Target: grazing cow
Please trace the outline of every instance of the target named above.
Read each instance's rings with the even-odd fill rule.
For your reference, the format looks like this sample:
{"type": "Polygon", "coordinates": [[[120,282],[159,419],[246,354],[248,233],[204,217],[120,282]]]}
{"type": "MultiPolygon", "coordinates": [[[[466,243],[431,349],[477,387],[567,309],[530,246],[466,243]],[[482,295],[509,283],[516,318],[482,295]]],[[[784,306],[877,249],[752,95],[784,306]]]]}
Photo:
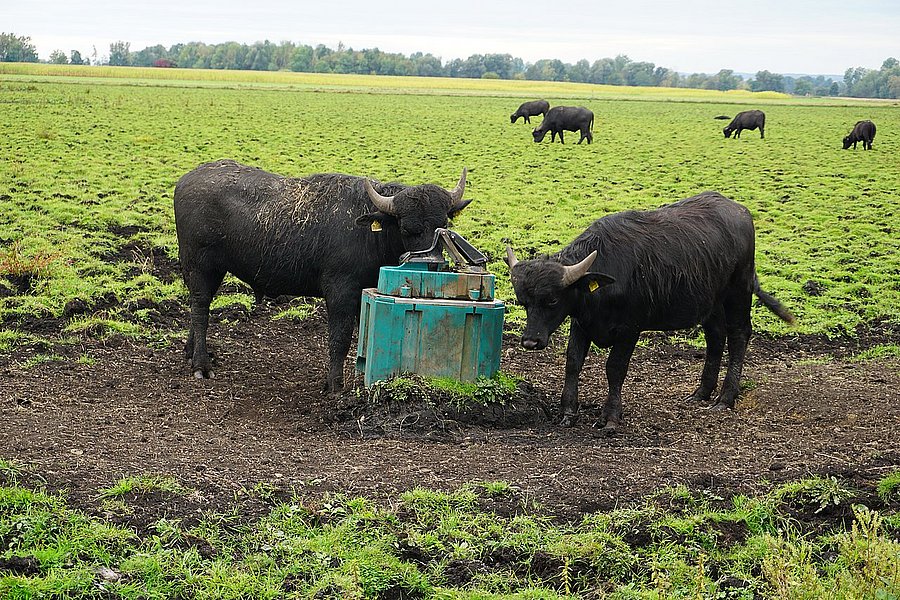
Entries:
{"type": "Polygon", "coordinates": [[[864,149],[871,150],[873,141],[876,133],[876,126],[871,120],[863,120],[857,122],[849,135],[843,138],[843,149],[848,149],[852,143],[855,150],[858,142],[862,141],[864,149]]]}
{"type": "Polygon", "coordinates": [[[614,431],[622,422],[621,390],[635,345],[642,331],[685,329],[701,323],[708,348],[699,387],[688,397],[691,401],[708,402],[717,384],[724,347],[728,342],[728,370],[714,408],[733,408],[751,330],[751,302],[753,293],[780,318],[792,323],[793,317],[777,300],[760,288],[754,266],[755,231],[748,209],[716,192],[706,192],[654,210],[620,212],[600,218],[563,250],[547,258],[517,261],[511,248],[507,247],[507,259],[517,300],[526,310],[527,320],[521,343],[526,349],[542,349],[567,316],[571,317],[561,408],[561,426],[572,426],[578,415],[578,378],[591,344],[611,348],[606,364],[608,391],[602,414],[607,431],[614,431]]]}
{"type": "Polygon", "coordinates": [[[722,130],[726,138],[730,138],[733,132],[735,139],[740,138],[741,130],[752,130],[759,129],[761,139],[764,139],[765,116],[764,112],[757,110],[739,112],[730,123],[722,130]]]}
{"type": "Polygon", "coordinates": [[[540,115],[546,116],[546,114],[550,108],[549,103],[545,100],[536,100],[523,103],[510,117],[511,123],[515,123],[520,117],[524,117],[524,123],[530,123],[530,117],[540,115]]]}
{"type": "Polygon", "coordinates": [[[550,109],[541,124],[533,130],[533,138],[536,143],[540,143],[544,138],[547,131],[551,131],[551,143],[555,141],[555,136],[559,134],[560,142],[564,143],[563,130],[574,131],[580,131],[581,135],[578,145],[585,140],[590,144],[592,140],[592,130],[594,119],[594,113],[585,107],[558,106],[550,109]]]}
{"type": "Polygon", "coordinates": [[[376,286],[380,266],[397,264],[401,253],[429,248],[436,228],[446,227],[449,220],[470,202],[462,199],[466,178],[466,169],[452,192],[431,184],[409,186],[398,183],[371,182],[365,178],[341,174],[317,174],[301,178],[287,178],[229,160],[222,160],[201,165],[179,179],[174,194],[175,223],[184,280],[190,294],[191,327],[185,350],[196,378],[213,377],[206,342],[210,302],[228,271],[252,287],[259,301],[264,296],[294,295],[324,297],[328,313],[329,353],[328,392],[343,388],[343,364],[349,349],[354,325],[359,313],[362,288],[376,286]]]}

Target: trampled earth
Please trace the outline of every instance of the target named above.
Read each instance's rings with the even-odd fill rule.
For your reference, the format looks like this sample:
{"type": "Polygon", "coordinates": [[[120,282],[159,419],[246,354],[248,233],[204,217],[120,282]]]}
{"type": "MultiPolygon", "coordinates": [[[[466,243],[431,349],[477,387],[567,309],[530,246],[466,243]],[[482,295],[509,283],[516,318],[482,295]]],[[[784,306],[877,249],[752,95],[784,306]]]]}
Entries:
{"type": "MultiPolygon", "coordinates": [[[[316,500],[329,490],[390,501],[400,492],[415,487],[448,490],[470,481],[507,481],[549,513],[565,518],[638,501],[661,487],[682,484],[723,497],[763,489],[771,483],[816,475],[837,475],[865,489],[900,466],[900,362],[896,358],[859,361],[852,356],[861,349],[898,339],[896,330],[884,325],[861,332],[859,337],[830,340],[816,337],[753,338],[750,345],[743,392],[734,411],[716,412],[680,400],[693,391],[703,364],[703,350],[659,334],[646,336],[634,355],[624,390],[625,426],[612,438],[593,427],[606,389],[602,354],[592,352],[581,375],[582,418],[574,428],[562,429],[553,423],[563,380],[565,338],[557,333],[549,349],[538,353],[521,350],[513,333],[505,336],[501,369],[533,383],[528,410],[548,409],[528,426],[495,428],[442,421],[439,426],[394,428],[378,436],[365,420],[348,420],[348,406],[357,417],[364,404],[352,389],[336,400],[324,392],[327,331],[324,306],[303,322],[272,318],[277,307],[263,304],[250,313],[230,307],[213,312],[210,334],[216,379],[195,380],[177,345],[159,348],[116,336],[54,350],[70,356],[25,369],[24,362],[37,351],[26,346],[0,358],[0,457],[33,466],[54,488],[65,488],[75,506],[96,506],[96,491],[132,474],[171,475],[202,493],[197,509],[226,509],[239,491],[263,482],[316,500]]],[[[173,304],[151,311],[164,326],[186,329],[186,310],[173,304]]]]}

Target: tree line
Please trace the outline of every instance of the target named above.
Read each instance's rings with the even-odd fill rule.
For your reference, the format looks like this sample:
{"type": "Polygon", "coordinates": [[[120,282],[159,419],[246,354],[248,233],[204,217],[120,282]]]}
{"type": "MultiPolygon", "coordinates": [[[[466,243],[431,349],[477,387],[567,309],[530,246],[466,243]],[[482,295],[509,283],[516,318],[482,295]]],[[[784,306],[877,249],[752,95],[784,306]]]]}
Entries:
{"type": "MultiPolygon", "coordinates": [[[[822,76],[792,77],[763,70],[746,80],[731,69],[723,69],[714,74],[698,73],[686,75],[650,62],[634,61],[624,55],[590,61],[583,59],[571,64],[557,59],[542,59],[530,64],[509,54],[474,54],[465,59],[456,58],[444,63],[439,57],[419,52],[408,54],[383,52],[377,48],[357,50],[339,44],[334,50],[322,44],[313,46],[286,41],[275,44],[267,40],[250,44],[230,42],[215,44],[193,42],[166,46],[156,45],[132,52],[129,42],[119,41],[110,44],[108,56],[97,57],[95,49],[92,59],[84,57],[76,49],[67,54],[60,49],[52,52],[48,62],[63,64],[101,64],[115,66],[129,66],[276,71],[439,77],[516,79],[635,86],[677,87],[720,90],[747,89],[753,91],[774,91],[800,95],[900,98],[900,63],[894,58],[886,59],[879,70],[858,67],[847,69],[842,82],[822,76]]],[[[36,50],[29,37],[3,33],[0,37],[0,62],[39,62],[36,50]]]]}

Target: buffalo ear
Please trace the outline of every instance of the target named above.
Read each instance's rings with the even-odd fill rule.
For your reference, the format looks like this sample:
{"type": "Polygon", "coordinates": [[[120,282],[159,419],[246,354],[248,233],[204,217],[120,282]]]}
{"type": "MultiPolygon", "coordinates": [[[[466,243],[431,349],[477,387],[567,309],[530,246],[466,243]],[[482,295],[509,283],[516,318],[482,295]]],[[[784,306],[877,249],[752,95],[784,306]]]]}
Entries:
{"type": "Polygon", "coordinates": [[[469,198],[471,199],[461,200],[453,205],[450,209],[448,213],[448,218],[452,219],[456,217],[473,199],[469,198]]]}
{"type": "Polygon", "coordinates": [[[355,222],[357,226],[364,227],[369,226],[374,231],[380,231],[382,226],[387,222],[389,222],[395,219],[394,217],[380,211],[375,211],[377,212],[368,213],[357,218],[355,222]]]}
{"type": "Polygon", "coordinates": [[[575,285],[577,285],[580,290],[592,293],[596,291],[600,288],[611,284],[615,282],[615,278],[603,273],[598,273],[588,272],[578,280],[575,285]]]}

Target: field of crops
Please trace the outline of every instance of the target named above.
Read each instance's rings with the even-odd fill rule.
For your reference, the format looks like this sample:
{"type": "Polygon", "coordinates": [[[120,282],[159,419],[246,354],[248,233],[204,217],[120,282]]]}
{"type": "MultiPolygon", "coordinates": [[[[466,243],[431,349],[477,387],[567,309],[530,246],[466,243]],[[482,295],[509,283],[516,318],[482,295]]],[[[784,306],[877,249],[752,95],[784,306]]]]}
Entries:
{"type": "MultiPolygon", "coordinates": [[[[0,597],[246,598],[530,598],[821,597],[898,598],[900,447],[883,432],[895,429],[900,325],[900,105],[883,102],[519,81],[463,80],[0,64],[0,449],[0,597]],[[691,338],[638,353],[626,391],[629,427],[620,439],[601,440],[586,423],[572,430],[492,431],[445,442],[351,439],[328,427],[321,366],[304,360],[325,354],[322,310],[303,298],[254,312],[251,290],[231,278],[214,304],[214,341],[224,364],[218,380],[193,381],[178,352],[185,335],[186,294],[178,268],[171,192],[179,177],[204,161],[227,157],[285,175],[339,172],[410,184],[430,182],[451,188],[467,166],[469,205],[453,226],[488,256],[514,332],[524,313],[516,306],[502,258],[507,243],[522,257],[559,250],[596,218],[619,210],[653,208],[712,188],[746,205],[755,217],[760,282],[799,318],[791,329],[762,307],[754,307],[755,340],[742,401],[732,415],[704,414],[671,400],[700,373],[691,338]],[[508,122],[520,102],[540,97],[559,104],[585,105],[595,113],[594,144],[532,142],[531,126],[508,122]],[[717,117],[752,108],[767,112],[766,139],[753,131],[725,140],[717,117]],[[841,138],[862,118],[878,124],[873,151],[841,150],[841,138]],[[552,520],[540,502],[564,509],[566,519],[552,520]],[[714,481],[700,492],[673,484],[714,481]],[[636,502],[653,485],[674,485],[636,502]]],[[[558,346],[540,355],[506,347],[504,357],[555,401],[562,353],[558,346]]],[[[582,374],[588,394],[603,395],[603,367],[597,362],[582,374]]]]}

